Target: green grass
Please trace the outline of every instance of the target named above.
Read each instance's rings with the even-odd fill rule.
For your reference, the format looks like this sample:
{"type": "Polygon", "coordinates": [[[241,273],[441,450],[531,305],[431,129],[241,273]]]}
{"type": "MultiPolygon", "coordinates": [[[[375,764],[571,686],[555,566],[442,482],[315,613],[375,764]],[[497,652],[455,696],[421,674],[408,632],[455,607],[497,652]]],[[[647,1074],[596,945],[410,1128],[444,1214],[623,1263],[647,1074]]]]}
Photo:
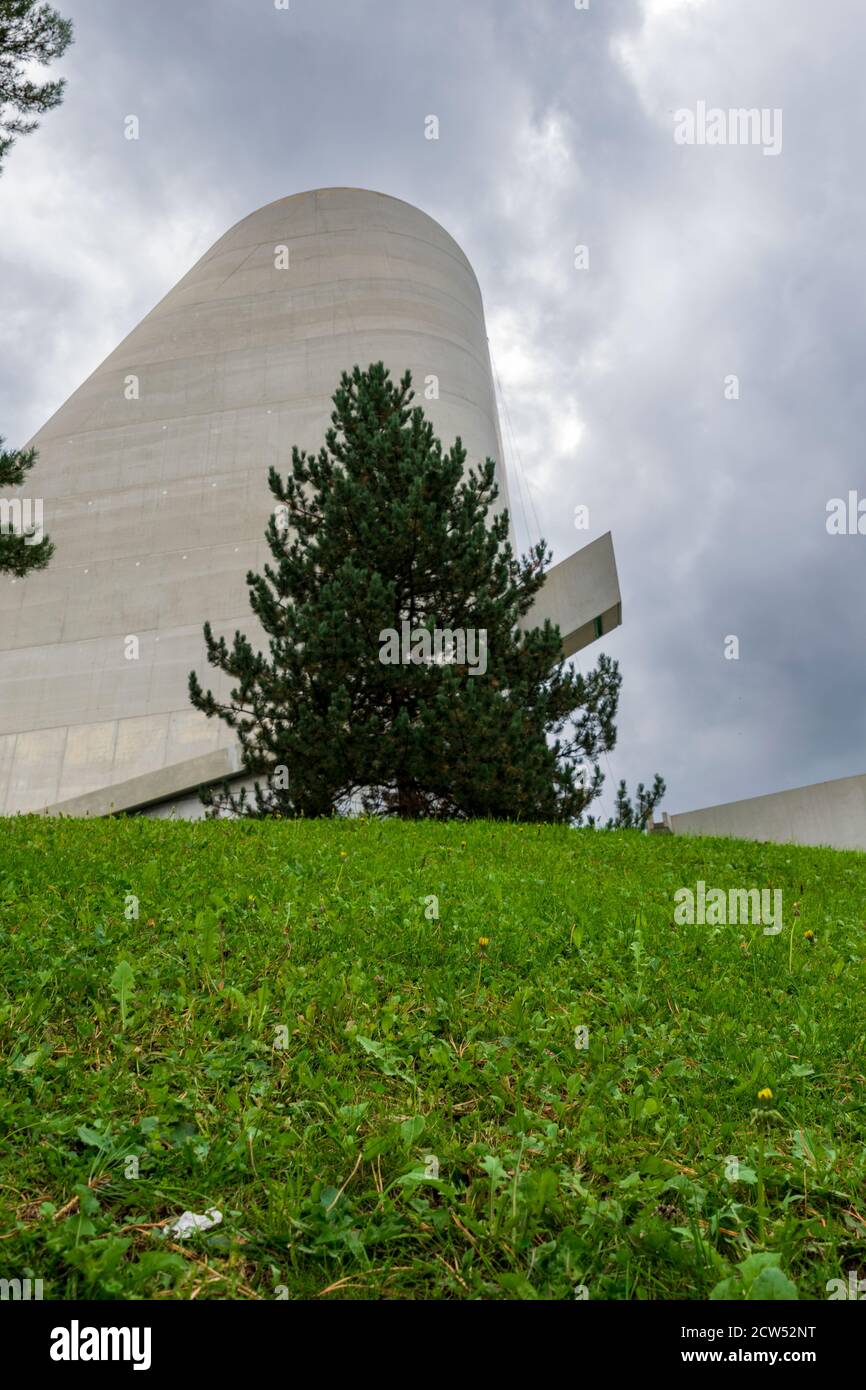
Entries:
{"type": "Polygon", "coordinates": [[[706,1299],[713,1292],[826,1299],[826,1282],[862,1265],[866,1219],[864,1109],[866,855],[741,842],[484,824],[83,822],[7,819],[0,876],[1,1277],[42,1278],[47,1298],[573,1298],[578,1285],[593,1299],[706,1299]],[[674,925],[674,892],[702,878],[709,886],[782,888],[786,929],[674,925]],[[217,1206],[223,1224],[180,1243],[154,1223],[217,1206]]]}

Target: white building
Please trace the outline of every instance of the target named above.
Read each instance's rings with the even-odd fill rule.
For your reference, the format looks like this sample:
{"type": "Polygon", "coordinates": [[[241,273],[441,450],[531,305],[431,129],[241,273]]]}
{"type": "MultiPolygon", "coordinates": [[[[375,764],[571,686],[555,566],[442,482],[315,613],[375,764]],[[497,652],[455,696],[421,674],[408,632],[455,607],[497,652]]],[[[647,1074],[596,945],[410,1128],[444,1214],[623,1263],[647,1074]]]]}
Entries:
{"type": "MultiPolygon", "coordinates": [[[[213,687],[215,674],[205,663],[202,624],[209,619],[216,634],[257,636],[244,577],[268,558],[263,533],[273,503],[266,483],[269,465],[288,472],[292,446],[321,447],[341,371],[383,360],[396,378],[410,368],[417,396],[447,448],[460,434],[472,462],[494,457],[503,504],[508,500],[480,287],[466,257],[444,229],[414,206],[374,192],[337,188],[284,197],[245,218],[221,238],[32,438],[40,457],[28,483],[44,500],[45,527],[57,549],[48,569],[21,580],[0,577],[0,813],[35,811],[80,815],[127,809],[196,814],[195,787],[237,771],[238,757],[229,729],[191,709],[186,686],[191,668],[213,687]],[[439,399],[426,399],[425,385],[435,377],[439,399]]],[[[620,594],[609,534],[552,569],[533,616],[559,621],[568,655],[621,622],[620,594]]]]}

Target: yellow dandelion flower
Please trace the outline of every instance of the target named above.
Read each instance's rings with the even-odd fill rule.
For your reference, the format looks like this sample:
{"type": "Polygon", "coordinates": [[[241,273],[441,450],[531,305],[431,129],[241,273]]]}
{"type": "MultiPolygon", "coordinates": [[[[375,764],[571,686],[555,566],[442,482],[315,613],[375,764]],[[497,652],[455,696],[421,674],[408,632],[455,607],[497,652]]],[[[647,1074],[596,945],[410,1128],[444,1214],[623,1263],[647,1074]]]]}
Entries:
{"type": "Polygon", "coordinates": [[[814,940],[814,932],[811,930],[807,930],[804,934],[804,938],[807,940],[814,940]]]}
{"type": "Polygon", "coordinates": [[[490,939],[486,936],[482,936],[478,938],[479,947],[483,949],[487,947],[490,943],[490,939]]]}
{"type": "Polygon", "coordinates": [[[764,1087],[756,1094],[759,1101],[767,1101],[772,1100],[773,1096],[772,1090],[768,1087],[764,1087]]]}

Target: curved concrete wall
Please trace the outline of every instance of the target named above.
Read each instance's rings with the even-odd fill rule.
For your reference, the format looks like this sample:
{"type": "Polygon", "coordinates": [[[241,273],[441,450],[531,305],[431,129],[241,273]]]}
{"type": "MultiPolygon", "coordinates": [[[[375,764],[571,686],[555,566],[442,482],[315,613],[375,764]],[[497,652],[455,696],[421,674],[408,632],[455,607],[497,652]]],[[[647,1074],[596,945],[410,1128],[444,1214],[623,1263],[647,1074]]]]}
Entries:
{"type": "Polygon", "coordinates": [[[322,444],[340,371],[382,359],[395,375],[411,368],[417,396],[447,447],[459,433],[473,462],[489,455],[500,464],[502,452],[481,297],[473,270],[454,240],[427,215],[399,200],[365,190],[327,189],[278,200],[245,218],[222,237],[32,439],[41,455],[30,486],[44,500],[45,526],[57,546],[50,569],[23,580],[0,579],[0,813],[36,810],[230,747],[230,733],[192,710],[185,691],[190,668],[214,681],[204,659],[201,626],[209,618],[217,632],[258,634],[248,604],[244,575],[267,558],[262,535],[272,503],[265,479],[270,465],[287,472],[292,444],[311,449],[322,444]],[[424,379],[439,377],[440,400],[424,400],[424,379]],[[125,658],[127,636],[139,638],[139,660],[125,658]],[[288,247],[289,267],[277,269],[275,247],[288,247]],[[138,377],[139,399],[127,399],[127,378],[138,377]]]}

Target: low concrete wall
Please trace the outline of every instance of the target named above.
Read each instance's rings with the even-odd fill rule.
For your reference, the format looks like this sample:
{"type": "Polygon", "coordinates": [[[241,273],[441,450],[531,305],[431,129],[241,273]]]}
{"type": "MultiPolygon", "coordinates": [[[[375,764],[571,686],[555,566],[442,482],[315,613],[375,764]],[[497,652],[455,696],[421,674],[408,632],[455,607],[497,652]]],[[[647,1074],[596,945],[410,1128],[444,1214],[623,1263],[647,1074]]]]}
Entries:
{"type": "Polygon", "coordinates": [[[665,816],[665,822],[674,834],[711,835],[866,851],[866,773],[692,811],[665,816]]]}

